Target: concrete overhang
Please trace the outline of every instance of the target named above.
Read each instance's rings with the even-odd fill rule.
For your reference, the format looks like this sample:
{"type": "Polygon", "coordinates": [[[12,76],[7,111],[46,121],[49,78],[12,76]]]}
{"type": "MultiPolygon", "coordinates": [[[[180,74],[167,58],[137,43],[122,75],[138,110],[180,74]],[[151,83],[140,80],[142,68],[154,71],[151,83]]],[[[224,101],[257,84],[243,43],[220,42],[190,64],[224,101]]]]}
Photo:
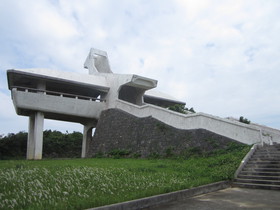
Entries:
{"type": "Polygon", "coordinates": [[[13,89],[12,92],[13,101],[16,111],[18,115],[29,116],[33,113],[39,111],[44,113],[46,119],[53,119],[74,122],[79,122],[81,123],[93,119],[97,120],[102,111],[105,109],[105,103],[99,102],[100,101],[85,100],[76,98],[72,98],[56,96],[39,93],[20,91],[13,89]]]}
{"type": "Polygon", "coordinates": [[[147,103],[152,104],[163,107],[168,107],[177,104],[184,105],[187,103],[178,100],[171,96],[165,93],[163,93],[159,91],[150,90],[146,92],[145,93],[144,98],[144,102],[147,103]]]}
{"type": "Polygon", "coordinates": [[[148,90],[156,87],[157,85],[157,80],[152,79],[145,77],[144,77],[137,75],[129,75],[131,76],[130,81],[124,84],[124,85],[140,88],[146,90],[148,90]]]}
{"type": "Polygon", "coordinates": [[[64,92],[68,93],[84,95],[89,96],[95,96],[101,92],[108,92],[110,88],[107,84],[106,78],[104,76],[92,75],[85,75],[81,74],[58,71],[47,69],[12,69],[7,71],[8,82],[8,86],[10,90],[14,87],[17,86],[29,88],[36,88],[37,82],[45,82],[47,90],[64,92]]]}

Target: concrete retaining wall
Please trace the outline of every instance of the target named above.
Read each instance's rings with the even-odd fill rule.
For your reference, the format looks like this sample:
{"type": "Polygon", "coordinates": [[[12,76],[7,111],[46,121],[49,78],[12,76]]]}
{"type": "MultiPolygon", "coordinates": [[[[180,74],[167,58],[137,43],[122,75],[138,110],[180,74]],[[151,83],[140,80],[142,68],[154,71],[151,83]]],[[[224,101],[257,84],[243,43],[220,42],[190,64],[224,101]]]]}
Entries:
{"type": "Polygon", "coordinates": [[[185,130],[176,128],[168,125],[150,116],[146,117],[140,118],[118,109],[111,109],[103,111],[97,124],[96,130],[93,139],[89,144],[89,149],[86,156],[91,157],[100,154],[108,154],[115,150],[121,151],[129,151],[132,158],[134,155],[143,157],[154,156],[167,156],[177,155],[186,156],[191,153],[194,153],[198,155],[203,154],[210,153],[216,150],[230,148],[234,142],[238,144],[241,143],[231,139],[204,129],[191,129],[185,130]]]}

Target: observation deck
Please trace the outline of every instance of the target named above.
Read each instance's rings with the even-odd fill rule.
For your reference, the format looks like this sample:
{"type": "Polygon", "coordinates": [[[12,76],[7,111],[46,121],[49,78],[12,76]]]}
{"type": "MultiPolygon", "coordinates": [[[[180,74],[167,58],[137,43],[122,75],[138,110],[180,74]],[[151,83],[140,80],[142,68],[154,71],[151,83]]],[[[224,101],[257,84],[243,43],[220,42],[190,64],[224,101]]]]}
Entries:
{"type": "Polygon", "coordinates": [[[88,147],[88,143],[92,138],[92,130],[96,125],[102,111],[106,109],[116,108],[119,100],[139,106],[147,104],[152,104],[166,108],[171,105],[178,104],[186,104],[164,94],[152,92],[145,94],[148,90],[155,88],[157,85],[157,80],[132,74],[115,74],[111,71],[106,52],[92,48],[83,66],[89,71],[89,74],[80,74],[72,72],[65,72],[47,69],[15,69],[7,70],[8,86],[10,90],[17,115],[29,116],[28,146],[27,144],[27,159],[42,159],[43,127],[44,119],[52,119],[80,123],[84,126],[82,152],[84,158],[88,147]]]}

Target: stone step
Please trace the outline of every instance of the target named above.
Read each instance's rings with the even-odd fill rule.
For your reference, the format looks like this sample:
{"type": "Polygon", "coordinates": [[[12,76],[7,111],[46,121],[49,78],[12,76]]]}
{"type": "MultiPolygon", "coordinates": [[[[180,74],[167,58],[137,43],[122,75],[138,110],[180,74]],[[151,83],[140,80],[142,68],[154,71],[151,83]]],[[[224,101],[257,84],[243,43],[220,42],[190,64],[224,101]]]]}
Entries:
{"type": "Polygon", "coordinates": [[[253,179],[237,178],[233,181],[240,183],[247,183],[260,184],[275,185],[279,186],[280,188],[280,180],[265,180],[253,179]]]}
{"type": "Polygon", "coordinates": [[[266,165],[270,164],[273,165],[277,165],[275,166],[279,165],[280,167],[280,161],[271,160],[267,161],[269,160],[250,160],[246,163],[248,164],[252,164],[251,165],[255,164],[266,165]]]}
{"type": "Polygon", "coordinates": [[[274,153],[258,153],[256,154],[255,154],[251,157],[263,157],[261,156],[268,157],[266,156],[271,157],[277,157],[275,158],[280,157],[280,154],[276,153],[278,154],[274,153]]]}
{"type": "Polygon", "coordinates": [[[254,155],[267,155],[265,154],[270,155],[280,155],[279,152],[273,151],[257,151],[252,155],[256,156],[254,155]]]}
{"type": "Polygon", "coordinates": [[[253,159],[258,159],[256,158],[263,159],[273,159],[277,161],[280,160],[280,154],[279,156],[273,155],[254,155],[250,158],[253,159]]]}
{"type": "Polygon", "coordinates": [[[267,176],[280,176],[280,172],[268,172],[262,171],[258,172],[252,171],[242,171],[238,174],[243,175],[252,175],[267,176]]]}
{"type": "Polygon", "coordinates": [[[237,178],[245,179],[249,179],[264,180],[280,180],[280,176],[276,176],[262,175],[247,175],[239,174],[237,178]]]}
{"type": "Polygon", "coordinates": [[[266,166],[270,165],[274,167],[280,167],[280,162],[276,161],[265,161],[259,160],[257,161],[248,161],[246,165],[247,166],[251,167],[258,166],[266,166]],[[272,162],[274,163],[269,163],[272,162]]]}
{"type": "Polygon", "coordinates": [[[280,146],[278,145],[272,145],[274,146],[269,146],[259,147],[258,150],[268,150],[272,149],[279,150],[280,148],[280,146]]]}
{"type": "Polygon", "coordinates": [[[280,168],[280,164],[253,164],[250,163],[246,164],[245,168],[280,168]]]}
{"type": "Polygon", "coordinates": [[[258,151],[261,150],[279,150],[280,148],[279,146],[273,146],[269,147],[260,147],[257,149],[258,151]]]}
{"type": "Polygon", "coordinates": [[[277,148],[278,149],[279,148],[280,150],[280,144],[275,144],[273,145],[266,145],[262,147],[258,148],[260,149],[269,148],[277,148]]]}
{"type": "Polygon", "coordinates": [[[280,158],[273,158],[269,157],[271,158],[265,157],[267,158],[263,157],[261,158],[259,157],[252,157],[248,160],[251,161],[274,161],[279,162],[280,160],[280,158]]]}
{"type": "Polygon", "coordinates": [[[251,159],[246,163],[263,162],[264,163],[269,162],[273,162],[275,164],[280,164],[280,160],[275,159],[271,158],[262,159],[258,158],[258,159],[253,158],[255,159],[251,159]]]}
{"type": "Polygon", "coordinates": [[[280,152],[280,148],[262,148],[255,151],[256,152],[280,152]]]}
{"type": "Polygon", "coordinates": [[[234,181],[234,185],[240,187],[268,189],[280,190],[280,145],[274,146],[276,145],[270,146],[268,145],[257,149],[237,176],[237,177],[234,181]]]}
{"type": "Polygon", "coordinates": [[[270,152],[274,153],[278,153],[278,155],[280,151],[276,149],[263,149],[261,150],[255,150],[254,154],[263,153],[270,153],[270,152]]]}
{"type": "Polygon", "coordinates": [[[280,161],[264,161],[266,160],[263,161],[259,160],[261,161],[256,161],[255,160],[247,162],[250,164],[278,164],[280,167],[280,161]]]}
{"type": "Polygon", "coordinates": [[[252,155],[255,156],[267,155],[272,156],[280,156],[280,153],[278,152],[256,152],[252,155]]]}
{"type": "Polygon", "coordinates": [[[233,185],[235,187],[251,188],[256,189],[260,189],[275,190],[280,190],[280,186],[276,185],[259,184],[246,183],[242,183],[234,182],[233,185]]]}
{"type": "Polygon", "coordinates": [[[250,168],[245,166],[242,171],[250,171],[263,172],[261,171],[270,172],[280,172],[280,168],[250,168]]]}
{"type": "Polygon", "coordinates": [[[267,157],[280,158],[280,155],[276,154],[278,155],[264,154],[254,154],[256,155],[252,155],[251,158],[260,157],[267,157]]]}

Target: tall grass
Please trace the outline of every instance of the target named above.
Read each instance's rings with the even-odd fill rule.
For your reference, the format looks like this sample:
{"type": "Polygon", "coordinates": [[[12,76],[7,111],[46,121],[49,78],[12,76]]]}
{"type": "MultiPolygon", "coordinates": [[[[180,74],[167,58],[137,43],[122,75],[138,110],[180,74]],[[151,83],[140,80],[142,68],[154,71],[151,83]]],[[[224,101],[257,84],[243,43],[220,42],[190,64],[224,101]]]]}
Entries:
{"type": "Polygon", "coordinates": [[[228,152],[230,153],[208,157],[204,157],[191,158],[187,160],[179,159],[155,159],[151,160],[143,159],[107,159],[105,158],[87,159],[51,160],[35,161],[0,161],[0,209],[82,209],[130,200],[177,190],[189,188],[218,181],[231,179],[242,158],[247,153],[248,147],[241,150],[228,152]]]}

